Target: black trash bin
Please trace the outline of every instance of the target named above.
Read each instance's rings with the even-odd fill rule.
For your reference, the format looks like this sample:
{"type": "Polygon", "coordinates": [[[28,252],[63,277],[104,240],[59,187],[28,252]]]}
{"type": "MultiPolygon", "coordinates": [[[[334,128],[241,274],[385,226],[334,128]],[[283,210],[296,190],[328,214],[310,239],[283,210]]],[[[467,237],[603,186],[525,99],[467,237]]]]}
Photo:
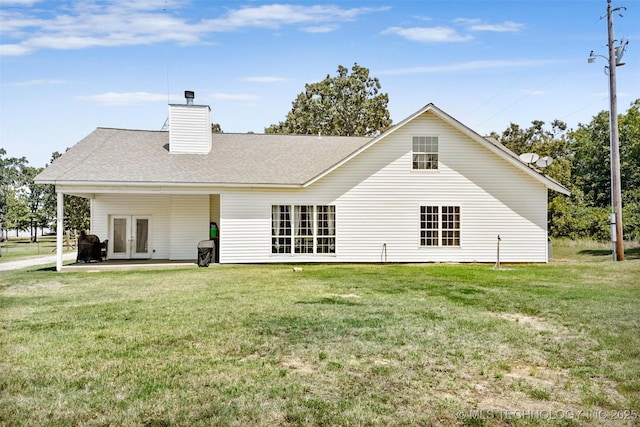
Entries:
{"type": "Polygon", "coordinates": [[[198,267],[208,267],[212,261],[214,256],[215,250],[215,240],[204,240],[199,242],[197,247],[198,251],[198,267]]]}

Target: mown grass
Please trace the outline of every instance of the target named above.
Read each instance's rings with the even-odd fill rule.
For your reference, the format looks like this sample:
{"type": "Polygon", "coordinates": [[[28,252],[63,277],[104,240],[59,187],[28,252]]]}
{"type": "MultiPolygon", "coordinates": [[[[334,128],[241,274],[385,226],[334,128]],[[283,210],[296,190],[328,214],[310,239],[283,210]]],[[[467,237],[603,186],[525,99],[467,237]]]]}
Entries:
{"type": "MultiPolygon", "coordinates": [[[[2,255],[0,258],[0,263],[41,256],[55,255],[56,247],[56,240],[55,236],[44,236],[42,237],[38,237],[38,242],[31,242],[29,237],[21,238],[12,237],[0,243],[0,248],[2,255]]],[[[65,251],[73,249],[64,247],[65,251]]]]}
{"type": "Polygon", "coordinates": [[[229,266],[173,270],[58,274],[47,270],[7,272],[0,275],[0,425],[326,425],[638,425],[632,414],[640,414],[640,260],[631,258],[623,263],[599,262],[604,255],[580,253],[587,248],[559,248],[563,260],[546,265],[511,265],[509,270],[495,270],[487,265],[306,265],[301,273],[288,266],[229,266]],[[521,411],[519,417],[478,416],[476,410],[495,415],[495,411],[521,411]],[[612,419],[629,411],[625,421],[612,419]],[[559,416],[548,420],[550,411],[559,416]]]}

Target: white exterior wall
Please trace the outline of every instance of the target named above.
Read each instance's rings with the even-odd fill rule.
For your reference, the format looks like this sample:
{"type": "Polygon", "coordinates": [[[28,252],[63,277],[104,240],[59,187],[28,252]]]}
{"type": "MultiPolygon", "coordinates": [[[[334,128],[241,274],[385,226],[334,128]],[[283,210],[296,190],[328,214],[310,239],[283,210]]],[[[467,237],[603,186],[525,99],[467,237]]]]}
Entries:
{"type": "Polygon", "coordinates": [[[102,241],[109,237],[110,217],[114,215],[148,216],[150,218],[149,245],[152,259],[193,260],[197,259],[197,243],[208,238],[209,216],[209,195],[166,195],[120,194],[96,194],[92,200],[92,233],[97,234],[102,241]]]}
{"type": "Polygon", "coordinates": [[[210,107],[201,105],[169,105],[170,141],[170,152],[177,154],[206,154],[211,150],[212,144],[212,137],[210,113],[210,107]]]}
{"type": "Polygon", "coordinates": [[[171,244],[169,260],[190,260],[197,259],[197,247],[198,241],[209,239],[209,215],[210,211],[208,195],[171,195],[171,221],[169,231],[171,244]]]}
{"type": "Polygon", "coordinates": [[[112,194],[92,194],[92,231],[103,240],[108,237],[110,215],[137,215],[150,217],[150,248],[154,259],[194,260],[197,256],[197,243],[208,238],[209,220],[217,221],[220,229],[220,263],[316,262],[381,262],[382,248],[386,243],[386,262],[496,262],[497,235],[501,237],[501,262],[547,262],[547,190],[543,184],[428,112],[408,123],[322,179],[303,189],[212,188],[184,189],[184,194],[169,194],[171,190],[158,188],[159,194],[142,194],[144,190],[138,189],[136,194],[117,194],[115,187],[112,194]],[[300,205],[336,205],[336,255],[307,255],[271,254],[271,206],[277,204],[300,205]],[[420,205],[459,206],[461,218],[461,247],[420,247],[420,205]],[[412,171],[411,166],[412,136],[439,136],[439,169],[435,171],[412,171]]]}
{"type": "Polygon", "coordinates": [[[149,248],[152,259],[170,259],[170,241],[169,234],[162,231],[170,228],[170,210],[171,196],[167,195],[121,194],[96,194],[92,200],[91,232],[97,235],[102,241],[109,238],[110,219],[112,215],[148,216],[150,220],[149,229],[149,248]]]}
{"type": "Polygon", "coordinates": [[[430,262],[435,261],[474,262],[495,262],[497,235],[501,237],[501,262],[547,262],[547,190],[542,184],[429,113],[412,121],[329,175],[304,190],[243,190],[227,191],[222,195],[221,218],[221,262],[380,262],[384,243],[388,262],[430,262]],[[336,255],[271,255],[271,206],[275,204],[332,204],[336,206],[336,255]],[[461,206],[461,247],[420,247],[419,206],[461,206]],[[439,171],[412,171],[411,166],[412,136],[439,136],[439,171]]]}

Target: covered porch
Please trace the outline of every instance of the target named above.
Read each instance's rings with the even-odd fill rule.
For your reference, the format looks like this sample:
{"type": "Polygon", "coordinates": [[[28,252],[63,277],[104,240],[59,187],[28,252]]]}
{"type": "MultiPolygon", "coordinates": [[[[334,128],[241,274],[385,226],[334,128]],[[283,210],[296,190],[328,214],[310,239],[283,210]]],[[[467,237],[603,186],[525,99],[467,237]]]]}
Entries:
{"type": "MultiPolygon", "coordinates": [[[[173,268],[181,264],[192,264],[197,266],[198,246],[200,241],[212,239],[211,226],[216,229],[220,221],[220,194],[201,188],[197,189],[191,188],[181,190],[151,187],[140,188],[100,189],[93,187],[66,186],[57,184],[56,188],[57,194],[57,251],[56,271],[67,271],[76,267],[85,272],[89,269],[130,268],[135,265],[141,268],[158,268],[158,264],[166,264],[173,268]],[[96,262],[63,265],[62,253],[63,243],[64,193],[87,198],[91,201],[91,233],[99,238],[103,247],[101,256],[83,257],[93,259],[108,259],[108,263],[103,267],[98,267],[96,262]]],[[[216,256],[219,251],[219,241],[216,233],[215,240],[216,256]]]]}

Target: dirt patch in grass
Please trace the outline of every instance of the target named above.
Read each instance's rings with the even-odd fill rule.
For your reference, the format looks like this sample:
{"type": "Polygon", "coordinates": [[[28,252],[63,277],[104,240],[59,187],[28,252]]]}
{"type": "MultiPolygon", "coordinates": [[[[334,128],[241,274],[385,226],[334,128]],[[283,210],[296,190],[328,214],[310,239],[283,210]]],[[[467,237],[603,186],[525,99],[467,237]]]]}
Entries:
{"type": "Polygon", "coordinates": [[[314,365],[298,357],[294,356],[286,356],[279,361],[278,366],[300,374],[310,374],[315,373],[316,369],[314,365]]]}
{"type": "MultiPolygon", "coordinates": [[[[459,377],[457,393],[447,395],[457,408],[465,408],[469,414],[480,414],[481,419],[503,421],[496,424],[489,423],[479,425],[510,425],[509,420],[538,419],[533,424],[562,420],[563,418],[579,420],[587,425],[602,426],[611,425],[611,420],[601,415],[615,412],[614,408],[619,408],[625,406],[626,400],[616,389],[615,384],[602,378],[595,379],[589,388],[571,376],[569,370],[555,369],[538,366],[519,366],[510,368],[509,372],[471,375],[467,373],[459,377]]],[[[616,425],[634,425],[631,419],[616,425]]]]}
{"type": "Polygon", "coordinates": [[[530,332],[548,335],[558,342],[567,342],[574,339],[586,340],[585,343],[594,344],[594,340],[582,336],[578,336],[566,327],[544,317],[524,314],[520,313],[490,313],[490,315],[506,320],[526,329],[530,332]]]}
{"type": "Polygon", "coordinates": [[[499,318],[511,321],[540,332],[552,332],[556,333],[563,332],[567,332],[566,328],[553,324],[546,319],[538,316],[527,315],[520,313],[490,313],[499,318]]]}

